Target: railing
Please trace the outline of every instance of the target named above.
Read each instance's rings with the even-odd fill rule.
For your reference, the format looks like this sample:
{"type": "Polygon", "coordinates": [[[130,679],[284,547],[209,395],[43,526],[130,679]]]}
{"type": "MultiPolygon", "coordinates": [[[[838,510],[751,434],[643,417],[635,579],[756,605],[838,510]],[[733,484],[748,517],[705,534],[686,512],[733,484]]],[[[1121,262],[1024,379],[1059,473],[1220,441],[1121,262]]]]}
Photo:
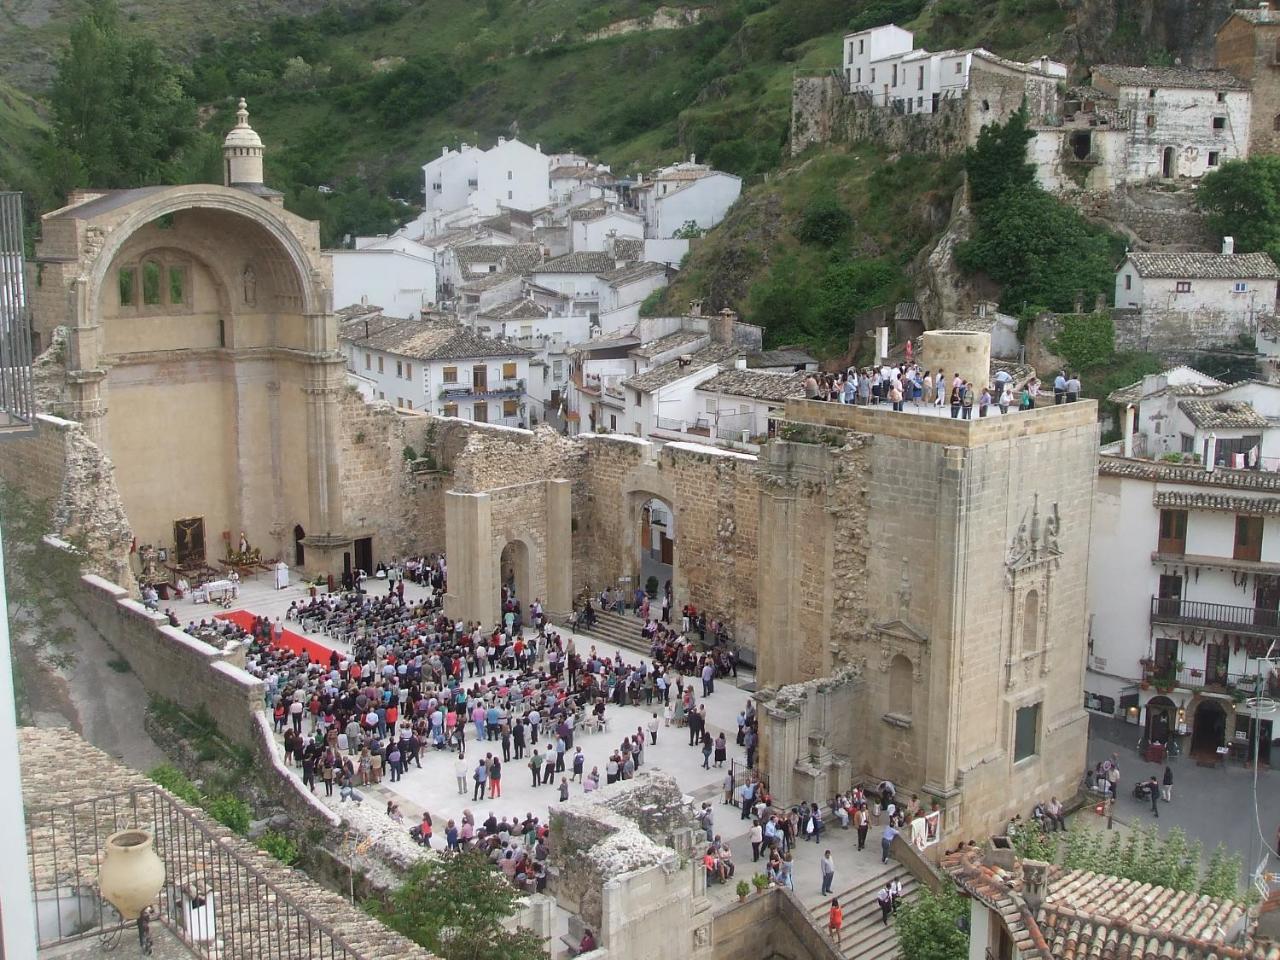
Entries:
{"type": "Polygon", "coordinates": [[[655,429],[664,430],[675,432],[684,432],[687,428],[687,423],[683,419],[669,418],[657,416],[654,420],[655,429]]]}
{"type": "MultiPolygon", "coordinates": [[[[1141,681],[1160,688],[1180,687],[1186,689],[1204,689],[1212,691],[1225,692],[1232,689],[1241,689],[1251,696],[1257,685],[1256,674],[1242,674],[1188,666],[1176,670],[1176,663],[1162,663],[1155,661],[1141,661],[1141,681]]],[[[1269,692],[1274,693],[1271,689],[1275,684],[1268,682],[1269,692]]]]}
{"type": "Polygon", "coordinates": [[[527,382],[522,378],[513,378],[505,380],[501,380],[482,388],[466,384],[443,385],[438,393],[439,399],[446,400],[470,397],[482,398],[514,394],[524,394],[527,382]]]}
{"type": "Polygon", "coordinates": [[[32,347],[25,288],[22,201],[21,193],[3,192],[0,196],[0,431],[8,432],[25,431],[33,425],[35,413],[31,365],[32,347]]]}
{"type": "Polygon", "coordinates": [[[263,946],[269,944],[271,957],[283,960],[351,960],[374,956],[374,950],[355,949],[334,928],[311,913],[301,889],[269,877],[274,868],[256,866],[239,847],[245,845],[223,828],[207,825],[159,788],[139,787],[83,801],[27,810],[28,860],[36,906],[38,943],[43,946],[91,937],[112,935],[122,924],[114,909],[102,901],[97,886],[103,846],[109,834],[126,829],[143,829],[153,833],[155,850],[165,865],[165,883],[153,905],[157,920],[173,931],[198,957],[265,957],[263,946]]]}
{"type": "Polygon", "coordinates": [[[1273,636],[1280,636],[1280,611],[1262,608],[1166,598],[1151,597],[1151,620],[1155,622],[1177,623],[1273,636]]]}

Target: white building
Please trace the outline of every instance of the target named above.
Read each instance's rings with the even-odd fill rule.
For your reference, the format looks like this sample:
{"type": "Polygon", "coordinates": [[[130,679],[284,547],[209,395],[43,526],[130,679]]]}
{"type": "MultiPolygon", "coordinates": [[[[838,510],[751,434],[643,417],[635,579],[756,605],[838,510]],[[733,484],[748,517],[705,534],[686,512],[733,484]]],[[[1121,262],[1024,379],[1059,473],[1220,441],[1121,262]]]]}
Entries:
{"type": "Polygon", "coordinates": [[[1042,186],[1051,190],[1077,189],[1110,190],[1121,185],[1159,179],[1185,178],[1198,179],[1229,160],[1247,157],[1252,97],[1248,84],[1224,70],[1197,70],[1181,67],[1141,67],[1101,65],[1092,68],[1092,86],[1073,89],[1064,99],[1062,116],[1050,124],[1037,126],[1027,152],[1042,186]]]}
{"type": "Polygon", "coordinates": [[[520,426],[527,425],[527,386],[530,352],[506,341],[480,336],[449,320],[396,319],[379,313],[361,314],[357,311],[342,311],[338,342],[347,360],[348,376],[369,400],[383,400],[399,408],[483,422],[520,426]]]}
{"type": "Polygon", "coordinates": [[[890,23],[849,34],[844,39],[843,70],[847,91],[868,96],[873,105],[892,109],[903,114],[938,112],[942,101],[962,97],[970,88],[972,75],[976,69],[1025,75],[1033,117],[1044,112],[1044,81],[1058,82],[1069,76],[1066,65],[1043,57],[1028,63],[1007,60],[981,48],[935,52],[914,48],[913,33],[890,23]]]}
{"type": "Polygon", "coordinates": [[[704,232],[718,225],[741,194],[741,179],[731,174],[715,170],[691,157],[689,161],[675,164],[659,171],[650,179],[637,183],[631,190],[632,201],[645,221],[645,236],[651,238],[670,238],[691,222],[704,232]]]}
{"type": "Polygon", "coordinates": [[[396,246],[369,246],[356,249],[338,249],[325,252],[332,265],[333,285],[333,302],[338,305],[375,304],[394,316],[416,316],[420,310],[434,305],[437,300],[437,268],[425,247],[420,254],[411,253],[396,246]]]}
{"type": "Polygon", "coordinates": [[[454,212],[468,206],[472,193],[478,188],[478,157],[482,150],[463,142],[457,150],[446,147],[442,148],[440,156],[423,165],[424,181],[424,212],[439,214],[454,212]]]}
{"type": "Polygon", "coordinates": [[[530,279],[539,286],[557,292],[569,300],[571,314],[599,315],[602,288],[607,287],[607,283],[601,280],[601,274],[607,274],[626,265],[616,260],[612,255],[602,251],[581,251],[544,261],[536,265],[529,273],[530,279]]]}
{"type": "MultiPolygon", "coordinates": [[[[1280,386],[1252,381],[1229,386],[1187,367],[1177,367],[1115,392],[1108,398],[1122,407],[1123,441],[1103,450],[1100,462],[1090,557],[1090,650],[1086,704],[1142,726],[1149,739],[1164,742],[1181,731],[1190,735],[1181,745],[1211,759],[1219,747],[1235,748],[1237,732],[1247,736],[1249,721],[1236,704],[1252,692],[1256,660],[1280,634],[1280,473],[1280,386]]],[[[1271,722],[1264,719],[1261,749],[1269,760],[1271,722]]]]}
{"type": "Polygon", "coordinates": [[[417,232],[431,236],[497,215],[505,208],[523,211],[530,211],[546,206],[551,199],[550,160],[540,149],[540,145],[529,146],[518,140],[499,137],[494,147],[484,150],[463,142],[459,149],[443,148],[440,156],[423,165],[424,185],[424,212],[415,224],[417,232]]]}
{"type": "Polygon", "coordinates": [[[643,239],[645,231],[645,222],[640,216],[615,209],[605,209],[585,219],[571,219],[571,250],[576,251],[605,251],[610,238],[620,238],[643,239]]]}
{"type": "Polygon", "coordinates": [[[1190,350],[1218,347],[1244,336],[1254,338],[1261,320],[1275,315],[1279,271],[1267,253],[1234,254],[1232,238],[1225,238],[1222,253],[1129,253],[1117,269],[1115,293],[1117,344],[1128,348],[1190,350]]]}
{"type": "Polygon", "coordinates": [[[756,449],[770,433],[770,418],[784,409],[787,399],[804,397],[805,372],[781,374],[758,369],[748,369],[747,358],[735,358],[734,367],[723,370],[695,388],[695,410],[709,431],[710,439],[719,444],[756,449]]]}

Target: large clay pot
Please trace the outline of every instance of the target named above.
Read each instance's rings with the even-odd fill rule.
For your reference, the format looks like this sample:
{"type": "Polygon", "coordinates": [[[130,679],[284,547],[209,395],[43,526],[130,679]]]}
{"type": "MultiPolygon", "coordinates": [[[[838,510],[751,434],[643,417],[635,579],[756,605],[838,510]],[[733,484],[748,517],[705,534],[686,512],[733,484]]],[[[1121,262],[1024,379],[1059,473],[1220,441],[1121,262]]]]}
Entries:
{"type": "Polygon", "coordinates": [[[133,921],[147,905],[153,901],[165,881],[164,863],[154,850],[152,834],[146,830],[132,829],[116,832],[107,838],[99,874],[99,885],[102,897],[114,906],[124,920],[133,921]]]}

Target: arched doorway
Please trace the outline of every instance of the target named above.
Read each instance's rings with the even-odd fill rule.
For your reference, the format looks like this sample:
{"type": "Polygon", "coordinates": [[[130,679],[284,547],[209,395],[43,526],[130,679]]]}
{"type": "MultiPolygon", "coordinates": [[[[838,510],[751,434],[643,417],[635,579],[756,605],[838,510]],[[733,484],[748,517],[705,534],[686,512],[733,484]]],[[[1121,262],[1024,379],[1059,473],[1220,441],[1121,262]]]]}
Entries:
{"type": "Polygon", "coordinates": [[[1174,177],[1176,172],[1176,155],[1174,147],[1170,146],[1164,148],[1162,156],[1162,177],[1166,179],[1174,177]]]}
{"type": "Polygon", "coordinates": [[[530,602],[534,599],[531,595],[530,562],[530,551],[525,541],[516,539],[509,542],[504,546],[500,555],[499,568],[499,600],[505,615],[508,601],[512,601],[518,604],[522,617],[530,602]]]}
{"type": "Polygon", "coordinates": [[[639,526],[637,537],[639,548],[636,566],[639,576],[639,585],[645,588],[655,600],[660,600],[664,592],[672,588],[674,574],[676,533],[673,508],[666,501],[656,497],[650,497],[640,504],[637,520],[639,526]]]}
{"type": "Polygon", "coordinates": [[[300,525],[295,525],[293,532],[294,548],[294,566],[300,568],[305,566],[305,550],[303,542],[305,535],[304,528],[300,525]]]}
{"type": "Polygon", "coordinates": [[[1194,715],[1191,751],[1193,755],[1207,759],[1216,758],[1216,749],[1225,743],[1227,718],[1225,710],[1218,700],[1211,698],[1204,698],[1197,706],[1194,715]]]}
{"type": "Polygon", "coordinates": [[[1174,703],[1167,697],[1160,695],[1151,698],[1146,705],[1146,713],[1145,730],[1148,741],[1167,744],[1172,733],[1176,728],[1177,709],[1174,703]]]}

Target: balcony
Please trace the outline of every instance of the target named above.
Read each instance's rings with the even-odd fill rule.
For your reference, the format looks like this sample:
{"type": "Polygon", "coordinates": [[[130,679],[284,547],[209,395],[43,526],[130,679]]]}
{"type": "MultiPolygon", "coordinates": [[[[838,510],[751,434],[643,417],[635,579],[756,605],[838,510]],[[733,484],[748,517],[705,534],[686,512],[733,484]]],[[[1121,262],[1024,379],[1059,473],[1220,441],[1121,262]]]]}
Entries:
{"type": "Polygon", "coordinates": [[[1280,637],[1280,612],[1262,608],[1166,598],[1152,597],[1150,619],[1154,623],[1196,626],[1268,637],[1280,637]]]}
{"type": "Polygon", "coordinates": [[[519,397],[525,393],[526,381],[522,378],[499,381],[483,387],[466,384],[443,384],[438,395],[442,401],[453,401],[465,399],[495,399],[519,397]]]}
{"type": "MultiPolygon", "coordinates": [[[[1260,681],[1256,674],[1243,674],[1179,665],[1180,662],[1163,663],[1151,660],[1140,661],[1142,683],[1153,687],[1160,692],[1168,692],[1176,687],[1188,690],[1201,690],[1236,696],[1242,699],[1254,695],[1260,681]]],[[[1262,682],[1269,696],[1280,696],[1280,683],[1264,677],[1262,682]]]]}

